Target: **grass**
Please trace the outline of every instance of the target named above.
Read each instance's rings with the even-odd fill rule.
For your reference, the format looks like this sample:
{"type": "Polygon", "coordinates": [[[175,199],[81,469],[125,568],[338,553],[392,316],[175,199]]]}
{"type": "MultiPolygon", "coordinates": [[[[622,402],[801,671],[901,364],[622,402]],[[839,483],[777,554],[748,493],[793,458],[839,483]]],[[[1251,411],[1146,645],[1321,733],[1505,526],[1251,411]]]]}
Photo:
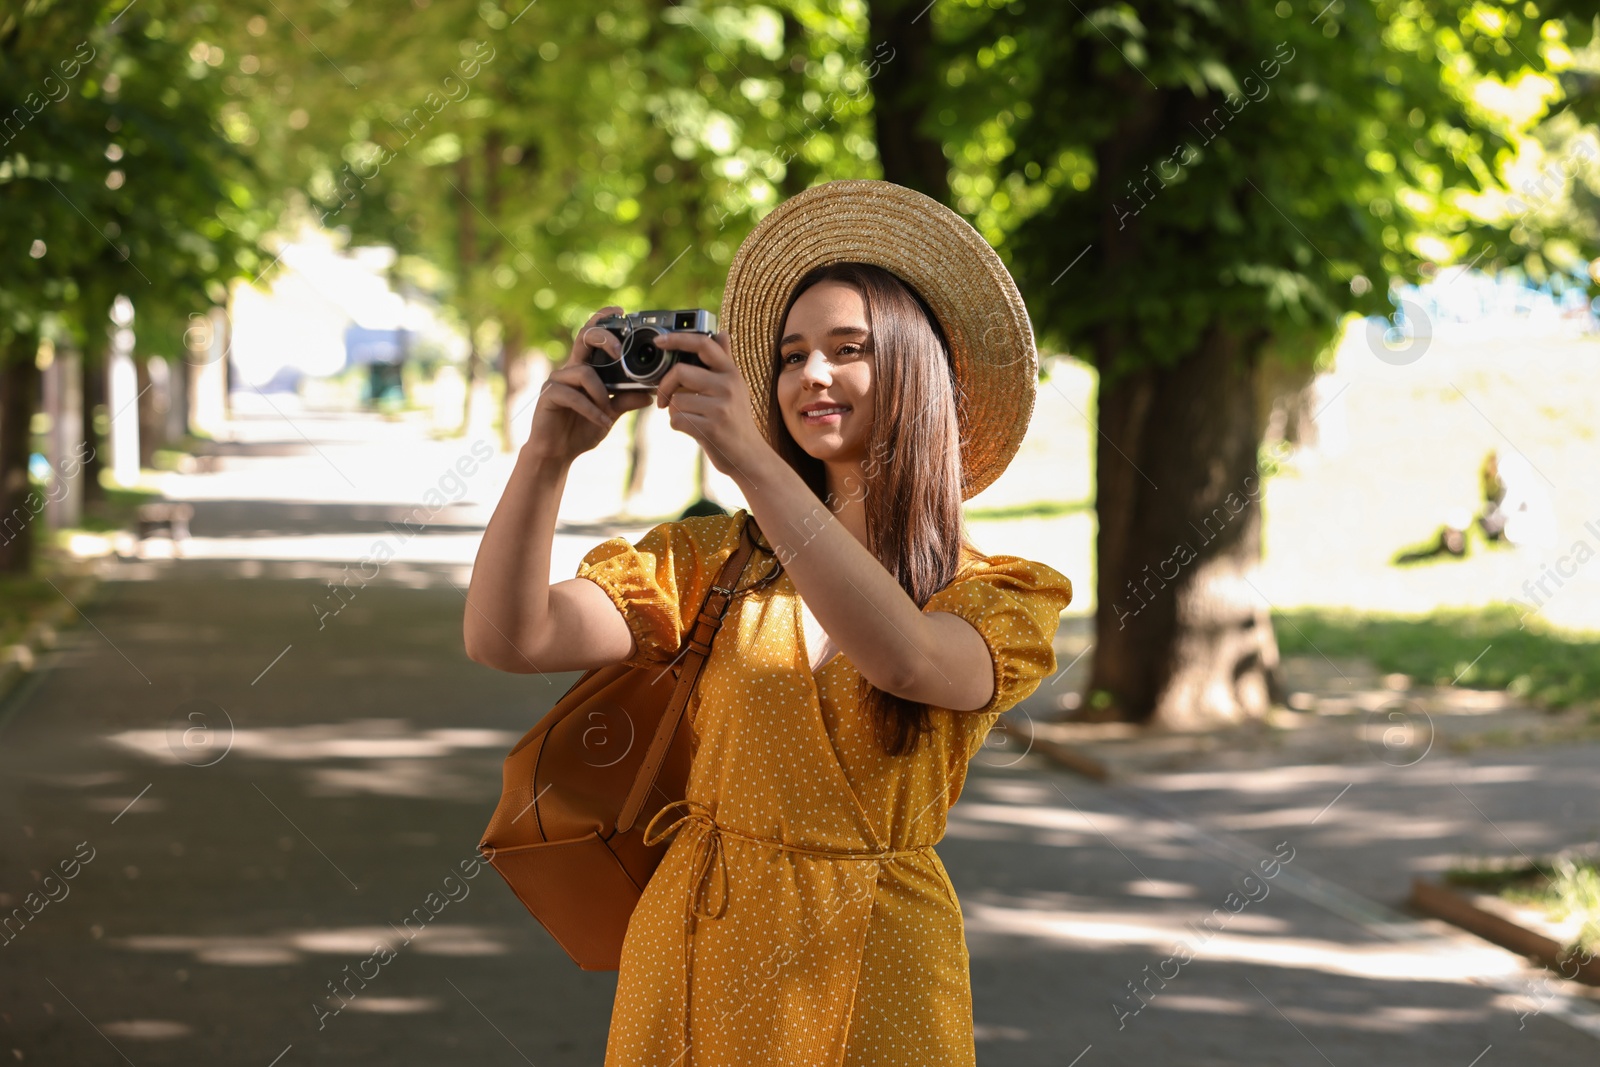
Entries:
{"type": "Polygon", "coordinates": [[[1444,874],[1446,882],[1493,894],[1511,902],[1533,906],[1559,922],[1578,917],[1582,924],[1574,942],[1567,948],[1600,954],[1600,861],[1594,857],[1563,854],[1544,860],[1514,863],[1488,863],[1451,869],[1444,874]]]}
{"type": "Polygon", "coordinates": [[[42,577],[0,575],[0,647],[20,642],[33,619],[41,608],[49,602],[60,598],[60,594],[42,577]]]}
{"type": "Polygon", "coordinates": [[[1000,521],[1018,519],[1051,518],[1069,514],[1093,511],[1092,501],[1036,501],[1030,503],[1002,506],[965,509],[965,515],[969,520],[1000,521]]]}
{"type": "MultiPolygon", "coordinates": [[[[153,490],[128,488],[107,484],[102,480],[104,499],[85,509],[76,526],[56,531],[51,543],[40,539],[51,538],[41,516],[37,521],[31,573],[27,575],[0,575],[0,648],[20,642],[41,609],[62,595],[46,576],[61,584],[58,562],[54,557],[75,531],[101,533],[135,528],[138,506],[161,498],[161,494],[153,490]]],[[[48,486],[34,479],[32,486],[40,495],[48,494],[48,486]]]]}
{"type": "Polygon", "coordinates": [[[159,471],[177,471],[181,469],[183,460],[187,456],[197,455],[213,444],[212,438],[196,433],[188,433],[166,442],[163,446],[154,450],[152,461],[152,469],[159,471]]]}
{"type": "Polygon", "coordinates": [[[1282,654],[1319,654],[1331,657],[1367,657],[1380,671],[1405,674],[1420,684],[1455,685],[1504,691],[1527,702],[1555,710],[1581,704],[1600,708],[1600,637],[1556,631],[1540,619],[1530,619],[1524,628],[1518,611],[1507,604],[1474,609],[1441,610],[1422,617],[1312,609],[1274,612],[1274,626],[1282,654]]]}
{"type": "Polygon", "coordinates": [[[134,528],[138,506],[161,499],[161,494],[155,490],[135,489],[113,486],[107,486],[103,489],[105,496],[104,502],[85,508],[76,529],[91,532],[105,532],[134,528]]]}

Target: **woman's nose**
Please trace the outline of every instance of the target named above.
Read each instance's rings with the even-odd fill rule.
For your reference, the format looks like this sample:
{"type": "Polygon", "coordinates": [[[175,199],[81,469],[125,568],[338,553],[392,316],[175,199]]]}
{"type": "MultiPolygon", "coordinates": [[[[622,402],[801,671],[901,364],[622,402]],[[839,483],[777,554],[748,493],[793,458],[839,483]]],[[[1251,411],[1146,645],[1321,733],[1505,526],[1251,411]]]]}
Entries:
{"type": "Polygon", "coordinates": [[[808,383],[814,381],[824,385],[831,383],[831,366],[822,351],[818,350],[807,355],[802,371],[802,381],[808,383]]]}

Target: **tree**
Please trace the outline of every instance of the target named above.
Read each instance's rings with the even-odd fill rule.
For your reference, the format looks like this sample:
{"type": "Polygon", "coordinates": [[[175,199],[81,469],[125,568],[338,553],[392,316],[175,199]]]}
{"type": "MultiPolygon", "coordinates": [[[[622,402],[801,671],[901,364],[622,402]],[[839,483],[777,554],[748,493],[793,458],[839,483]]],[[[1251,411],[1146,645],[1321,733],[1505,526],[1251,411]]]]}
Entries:
{"type": "Polygon", "coordinates": [[[1507,222],[1472,215],[1459,193],[1497,190],[1496,172],[1518,131],[1474,100],[1474,87],[1558,69],[1589,35],[1596,4],[1386,0],[1214,6],[1174,1],[1087,7],[1008,3],[995,10],[971,0],[935,8],[948,61],[940,119],[966,136],[950,138],[954,200],[1008,255],[1043,343],[1070,350],[1098,368],[1097,633],[1088,715],[1184,728],[1259,715],[1280,692],[1270,617],[1252,578],[1260,560],[1261,367],[1271,360],[1308,370],[1351,311],[1387,313],[1390,282],[1423,279],[1436,263],[1467,262],[1493,245],[1500,263],[1528,258],[1529,245],[1497,243],[1507,222]]]}
{"type": "Polygon", "coordinates": [[[764,7],[624,0],[575,19],[569,11],[514,2],[417,6],[396,16],[348,9],[335,13],[314,0],[280,0],[234,18],[235,50],[249,59],[249,70],[231,78],[235,132],[271,156],[282,186],[303,189],[328,226],[348,227],[351,240],[388,242],[401,251],[400,270],[422,263],[448,280],[441,294],[472,338],[499,336],[503,371],[517,378],[522,345],[566,351],[574,328],[597,307],[712,306],[739,240],[764,210],[821,175],[863,176],[873,164],[865,74],[839,54],[860,52],[866,28],[860,19],[809,0],[764,7]]]}
{"type": "MultiPolygon", "coordinates": [[[[0,125],[0,231],[17,236],[0,247],[0,360],[4,365],[4,401],[0,421],[0,514],[9,525],[0,552],[0,571],[25,573],[31,565],[33,520],[42,506],[27,477],[28,426],[38,399],[34,352],[42,334],[76,338],[85,348],[86,374],[102,366],[108,310],[117,294],[128,295],[140,309],[147,343],[175,347],[189,311],[205,306],[211,286],[250,266],[249,249],[236,224],[248,201],[248,168],[224,137],[217,120],[219,54],[193,35],[200,25],[192,5],[152,0],[136,7],[114,0],[36,0],[0,18],[0,125]]],[[[94,455],[93,420],[86,418],[85,433],[94,455]]]]}

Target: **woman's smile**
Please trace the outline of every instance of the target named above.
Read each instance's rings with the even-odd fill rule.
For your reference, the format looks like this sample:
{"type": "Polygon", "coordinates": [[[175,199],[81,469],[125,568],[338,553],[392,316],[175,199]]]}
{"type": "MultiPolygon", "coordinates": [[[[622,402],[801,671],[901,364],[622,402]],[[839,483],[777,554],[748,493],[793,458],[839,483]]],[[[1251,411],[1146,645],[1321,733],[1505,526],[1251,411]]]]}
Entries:
{"type": "Polygon", "coordinates": [[[851,411],[847,405],[836,405],[826,406],[812,405],[801,411],[802,422],[807,425],[813,425],[836,424],[842,422],[844,415],[851,411]]]}

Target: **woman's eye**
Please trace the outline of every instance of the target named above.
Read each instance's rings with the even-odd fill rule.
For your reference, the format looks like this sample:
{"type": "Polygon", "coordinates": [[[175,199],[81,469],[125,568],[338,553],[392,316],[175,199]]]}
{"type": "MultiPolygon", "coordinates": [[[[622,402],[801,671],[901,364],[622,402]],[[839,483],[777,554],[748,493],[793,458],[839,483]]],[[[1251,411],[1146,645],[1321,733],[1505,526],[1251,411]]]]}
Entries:
{"type": "MultiPolygon", "coordinates": [[[[851,356],[860,354],[863,350],[862,346],[854,344],[846,344],[839,347],[837,354],[841,356],[851,356]]],[[[791,365],[797,360],[803,362],[806,357],[804,352],[791,352],[781,356],[781,365],[791,365]]]]}

